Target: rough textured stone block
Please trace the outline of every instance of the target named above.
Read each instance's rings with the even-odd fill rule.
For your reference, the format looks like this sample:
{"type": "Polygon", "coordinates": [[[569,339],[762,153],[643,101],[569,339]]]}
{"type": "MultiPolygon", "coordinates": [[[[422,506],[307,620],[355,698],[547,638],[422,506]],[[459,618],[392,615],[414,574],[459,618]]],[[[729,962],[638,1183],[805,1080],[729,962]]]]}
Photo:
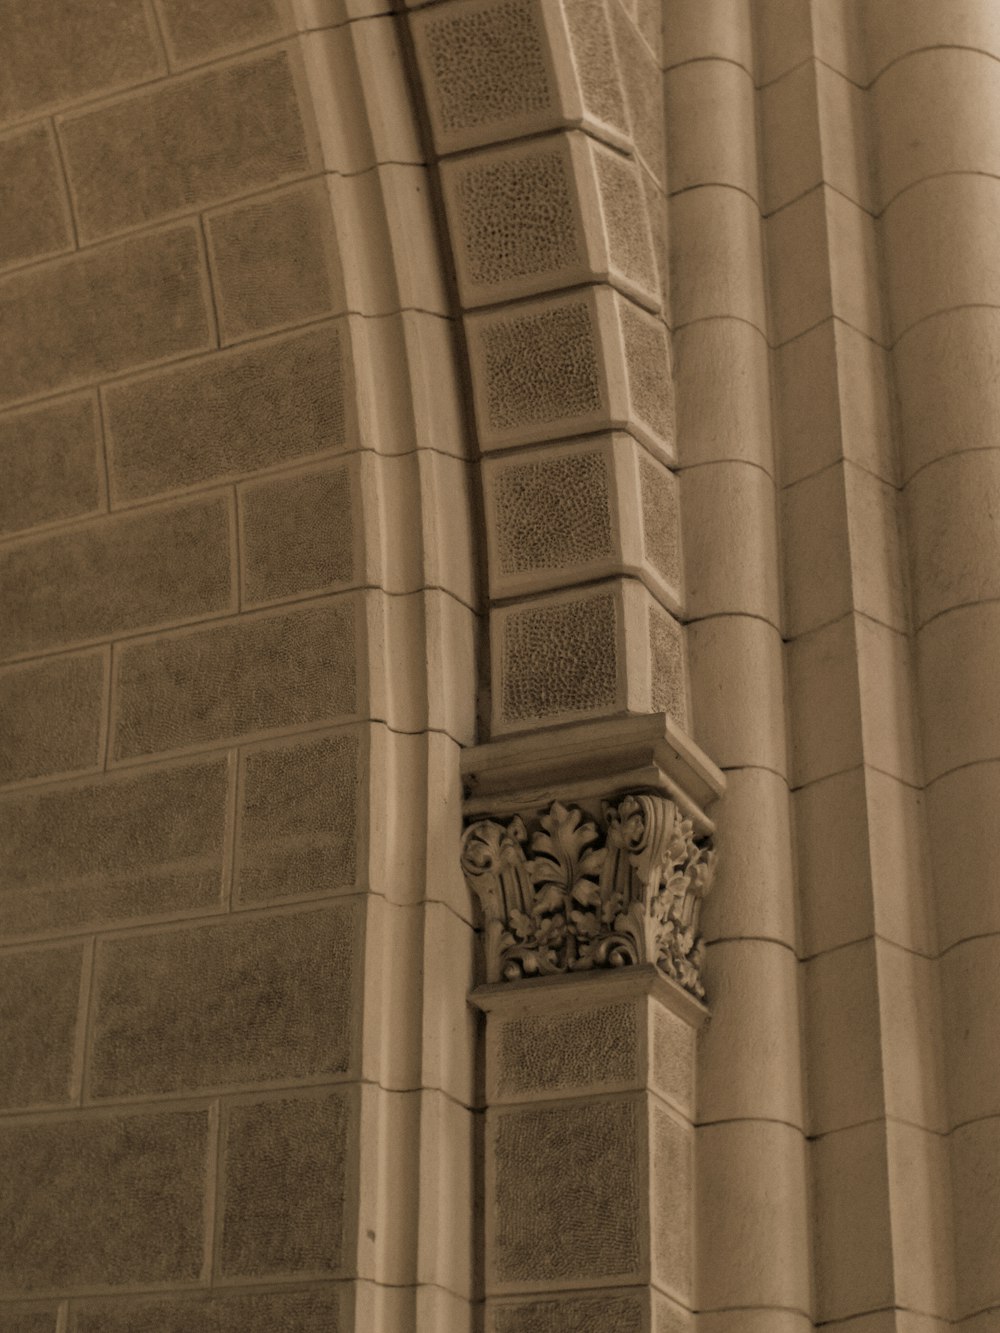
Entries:
{"type": "Polygon", "coordinates": [[[69,1333],[348,1333],[347,1295],[341,1285],[311,1290],[171,1298],[164,1296],[137,1300],[93,1301],[79,1304],[70,1317],[69,1333]]]}
{"type": "Polygon", "coordinates": [[[205,1185],[208,1114],[201,1109],[102,1117],[77,1113],[75,1119],[0,1125],[0,1280],[11,1295],[44,1288],[64,1289],[197,1279],[203,1259],[203,1193],[205,1185]]]}
{"type": "Polygon", "coordinates": [[[309,170],[310,159],[287,51],[268,51],[252,59],[181,80],[173,80],[101,108],[59,120],[59,129],[82,237],[92,239],[238,193],[288,180],[309,170]]]}
{"type": "Polygon", "coordinates": [[[224,341],[320,317],[334,309],[340,269],[332,226],[331,202],[323,180],[261,198],[212,214],[206,220],[206,229],[219,303],[221,331],[224,341]]]}
{"type": "Polygon", "coordinates": [[[15,1305],[0,1309],[0,1333],[58,1333],[58,1306],[27,1306],[15,1305]]]}
{"type": "Polygon", "coordinates": [[[99,763],[106,662],[106,653],[100,651],[0,670],[0,784],[92,768],[99,763]]]}
{"type": "Polygon", "coordinates": [[[338,1093],[320,1097],[288,1098],[232,1107],[228,1113],[224,1148],[223,1227],[219,1265],[222,1276],[262,1276],[272,1273],[339,1272],[351,1263],[349,1239],[352,1199],[350,1153],[357,1113],[351,1099],[338,1093]]]}
{"type": "Polygon", "coordinates": [[[481,439],[484,445],[515,444],[545,433],[570,434],[607,423],[606,393],[602,368],[601,344],[592,303],[585,294],[503,310],[499,313],[473,317],[468,320],[481,439]]]}
{"type": "Polygon", "coordinates": [[[499,716],[507,726],[530,726],[537,719],[551,714],[566,715],[614,710],[620,699],[620,614],[612,591],[604,591],[599,595],[533,603],[504,614],[501,642],[499,716]]]}
{"type": "Polygon", "coordinates": [[[638,461],[639,469],[643,543],[647,558],[669,586],[678,590],[682,583],[678,498],[676,477],[651,459],[641,456],[638,461]]]}
{"type": "Polygon", "coordinates": [[[252,605],[299,594],[349,586],[357,577],[355,511],[360,509],[360,498],[350,467],[343,465],[331,470],[266,481],[240,488],[241,541],[244,605],[252,605]]]}
{"type": "Polygon", "coordinates": [[[0,934],[10,937],[208,907],[220,900],[229,768],[225,759],[213,758],[0,798],[0,934]]]}
{"type": "Polygon", "coordinates": [[[577,719],[581,715],[620,712],[666,712],[683,727],[687,724],[687,681],[682,627],[635,581],[627,578],[495,609],[491,615],[495,732],[512,731],[546,721],[552,723],[577,719]]]}
{"type": "Polygon", "coordinates": [[[453,160],[441,166],[463,299],[476,305],[503,297],[524,295],[585,280],[591,274],[578,174],[587,171],[589,164],[584,147],[569,136],[559,135],[453,160]]]}
{"type": "Polygon", "coordinates": [[[100,505],[101,491],[98,469],[100,458],[99,429],[96,402],[91,395],[68,399],[42,408],[0,416],[0,474],[5,478],[0,493],[0,533],[11,533],[45,523],[73,518],[93,512],[100,505]]]}
{"type": "Polygon", "coordinates": [[[657,1003],[651,1006],[649,1026],[649,1086],[676,1106],[685,1115],[693,1118],[696,1052],[696,1033],[688,1023],[657,1003]]]}
{"type": "Polygon", "coordinates": [[[344,1073],[351,1067],[354,1049],[354,983],[358,944],[357,914],[350,904],[330,909],[250,919],[222,925],[205,925],[101,941],[96,958],[94,1039],[89,1084],[92,1097],[108,1097],[344,1073]]]}
{"type": "Polygon", "coordinates": [[[53,139],[48,126],[43,124],[0,138],[0,212],[4,218],[3,232],[0,236],[0,266],[42,257],[73,248],[73,236],[53,139]]]}
{"type": "Polygon", "coordinates": [[[639,1103],[632,1098],[492,1112],[487,1130],[487,1242],[490,1270],[487,1289],[537,1283],[569,1284],[598,1277],[627,1278],[638,1275],[644,1258],[642,1194],[646,1186],[641,1164],[643,1137],[639,1103]]]}
{"type": "Polygon", "coordinates": [[[116,690],[117,710],[114,756],[118,760],[270,729],[337,719],[358,711],[356,602],[349,598],[300,610],[243,618],[235,622],[126,645],[119,656],[116,690]]]}
{"type": "Polygon", "coordinates": [[[193,63],[229,50],[261,44],[288,31],[282,0],[243,0],[235,7],[230,0],[157,0],[157,5],[173,61],[179,64],[193,63]]]}
{"type": "MultiPolygon", "coordinates": [[[[620,72],[620,85],[624,92],[632,141],[652,175],[662,184],[665,180],[665,133],[666,119],[664,113],[663,82],[659,64],[619,6],[611,4],[609,9],[614,29],[614,40],[620,72]]],[[[582,0],[570,0],[571,3],[580,4],[582,0]]]]}
{"type": "Polygon", "coordinates": [[[346,331],[331,325],[302,334],[220,354],[181,368],[112,387],[105,391],[112,494],[118,500],[131,499],[244,473],[343,446],[347,440],[347,396],[346,331]]]}
{"type": "Polygon", "coordinates": [[[668,445],[674,437],[674,413],[669,342],[665,326],[629,301],[619,297],[617,302],[628,384],[630,407],[638,422],[660,442],[668,445]]]}
{"type": "Polygon", "coordinates": [[[230,547],[230,505],[226,498],[214,498],[162,509],[98,519],[86,527],[0,548],[0,615],[4,622],[4,651],[9,655],[34,653],[176,621],[235,609],[230,547]]]}
{"type": "Polygon", "coordinates": [[[615,279],[640,294],[649,302],[658,304],[659,278],[654,252],[650,217],[641,177],[635,164],[617,154],[592,143],[590,149],[604,224],[609,274],[615,279]]]}
{"type": "Polygon", "coordinates": [[[411,19],[423,73],[428,109],[440,151],[506,138],[559,123],[558,97],[542,15],[533,0],[475,0],[471,3],[447,5],[411,19]]]}
{"type": "Polygon", "coordinates": [[[624,1084],[635,1085],[639,1077],[639,1023],[635,1003],[627,1002],[576,1009],[571,1012],[503,1019],[498,1014],[490,1019],[488,1060],[492,1057],[490,1102],[525,1100],[530,1097],[571,1095],[624,1084]]]}
{"type": "Polygon", "coordinates": [[[356,732],[339,732],[301,741],[273,743],[249,750],[244,754],[235,892],[239,900],[248,903],[271,898],[346,890],[355,883],[360,869],[358,843],[362,810],[362,763],[360,739],[356,732]]]}
{"type": "Polygon", "coordinates": [[[563,8],[583,104],[590,117],[624,137],[628,132],[628,120],[622,89],[622,80],[609,21],[609,9],[602,0],[563,0],[563,8]]]}
{"type": "Polygon", "coordinates": [[[487,1316],[488,1333],[611,1333],[646,1333],[648,1326],[648,1298],[637,1292],[586,1294],[493,1304],[487,1316]]]}
{"type": "Polygon", "coordinates": [[[202,266],[197,229],[187,224],[170,230],[144,234],[110,246],[84,251],[67,259],[13,273],[0,282],[0,401],[11,402],[209,347],[210,331],[205,308],[202,266]]]}
{"type": "Polygon", "coordinates": [[[0,75],[0,121],[37,112],[51,106],[148,78],[161,72],[163,63],[151,23],[151,16],[141,0],[101,0],[101,4],[81,4],[76,0],[8,0],[0,12],[0,50],[4,51],[3,71],[0,75]]]}
{"type": "Polygon", "coordinates": [[[492,580],[503,588],[510,577],[533,571],[569,570],[575,575],[585,575],[590,566],[604,566],[616,556],[616,526],[612,495],[612,469],[606,450],[590,447],[566,451],[536,452],[486,464],[487,510],[494,539],[491,563],[499,566],[492,580]]]}
{"type": "Polygon", "coordinates": [[[4,1036],[0,1049],[0,1106],[11,1108],[66,1102],[69,1098],[83,951],[82,945],[4,954],[0,978],[0,1031],[4,1036]]]}
{"type": "Polygon", "coordinates": [[[650,1098],[649,1115],[649,1178],[652,1194],[650,1218],[652,1271],[655,1280],[668,1291],[687,1303],[693,1294],[694,1148],[692,1128],[674,1119],[650,1098]]]}

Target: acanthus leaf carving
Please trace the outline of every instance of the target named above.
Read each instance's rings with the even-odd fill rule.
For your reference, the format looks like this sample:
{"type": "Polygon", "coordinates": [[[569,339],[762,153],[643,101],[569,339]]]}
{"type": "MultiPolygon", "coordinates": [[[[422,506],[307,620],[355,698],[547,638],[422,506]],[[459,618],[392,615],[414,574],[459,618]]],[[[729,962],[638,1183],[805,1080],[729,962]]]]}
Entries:
{"type": "Polygon", "coordinates": [[[486,818],[467,827],[463,840],[462,868],[482,908],[488,982],[650,962],[700,999],[705,994],[701,978],[703,947],[698,931],[701,903],[711,885],[716,854],[672,801],[654,793],[638,793],[602,803],[602,827],[579,808],[554,801],[529,830],[519,815],[503,823],[486,818]]]}

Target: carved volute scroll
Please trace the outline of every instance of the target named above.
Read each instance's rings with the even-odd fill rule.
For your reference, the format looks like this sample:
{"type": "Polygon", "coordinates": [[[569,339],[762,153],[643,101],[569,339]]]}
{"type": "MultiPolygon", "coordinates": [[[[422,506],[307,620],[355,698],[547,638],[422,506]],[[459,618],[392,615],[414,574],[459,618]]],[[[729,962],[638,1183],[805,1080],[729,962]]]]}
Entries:
{"type": "Polygon", "coordinates": [[[518,815],[503,823],[484,818],[468,826],[463,839],[462,868],[483,912],[488,982],[650,962],[699,998],[705,996],[700,974],[703,949],[698,931],[701,902],[711,884],[715,853],[673,802],[658,794],[635,794],[602,803],[602,827],[579,808],[555,801],[529,828],[518,815]]]}

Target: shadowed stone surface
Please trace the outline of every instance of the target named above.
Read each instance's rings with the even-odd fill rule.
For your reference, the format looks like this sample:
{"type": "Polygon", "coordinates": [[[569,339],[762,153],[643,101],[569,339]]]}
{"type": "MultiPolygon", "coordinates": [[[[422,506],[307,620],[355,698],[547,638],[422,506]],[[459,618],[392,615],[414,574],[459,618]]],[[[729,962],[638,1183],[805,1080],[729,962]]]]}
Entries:
{"type": "Polygon", "coordinates": [[[12,533],[36,525],[86,514],[97,508],[100,496],[98,473],[98,422],[95,400],[89,395],[0,418],[0,473],[5,479],[0,491],[0,533],[12,533]]]}
{"type": "Polygon", "coordinates": [[[73,240],[52,139],[45,126],[35,126],[25,131],[0,139],[0,215],[4,220],[0,241],[0,267],[72,248],[73,240]]]}
{"type": "Polygon", "coordinates": [[[356,712],[357,682],[354,602],[350,599],[291,613],[250,618],[201,631],[130,645],[122,650],[117,678],[118,718],[114,755],[118,759],[280,727],[329,720],[356,712]]]}
{"type": "Polygon", "coordinates": [[[244,489],[241,496],[242,542],[246,604],[250,604],[349,584],[355,576],[353,490],[349,468],[342,466],[332,471],[263,482],[244,489]]]}
{"type": "Polygon", "coordinates": [[[237,899],[247,903],[282,896],[343,890],[354,884],[358,870],[359,803],[362,797],[359,745],[357,734],[340,734],[250,751],[244,761],[236,887],[237,899]]]}
{"type": "Polygon", "coordinates": [[[33,932],[52,931],[162,913],[208,907],[220,900],[228,780],[226,760],[218,758],[51,789],[10,795],[0,800],[0,934],[14,936],[33,932]]]}
{"type": "Polygon", "coordinates": [[[322,911],[281,915],[101,941],[96,960],[94,1040],[89,1091],[96,1098],[264,1082],[322,1074],[344,1074],[351,1067],[355,1046],[354,982],[359,933],[355,908],[351,904],[322,911]]]}
{"type": "Polygon", "coordinates": [[[269,1273],[336,1272],[350,1262],[345,1242],[349,1225],[347,1170],[354,1115],[349,1101],[339,1094],[319,1098],[283,1099],[233,1107],[228,1114],[225,1155],[224,1212],[220,1267],[224,1276],[263,1276],[269,1273]]]}
{"type": "MultiPolygon", "coordinates": [[[[347,1333],[345,1298],[342,1288],[332,1287],[325,1290],[295,1291],[284,1293],[267,1292],[226,1296],[182,1298],[163,1297],[138,1301],[87,1302],[71,1316],[68,1333],[347,1333]]],[[[0,1333],[6,1332],[0,1320],[0,1333]]]]}
{"type": "Polygon", "coordinates": [[[0,1333],[57,1333],[58,1307],[41,1308],[10,1307],[6,1309],[0,1308],[0,1333]]]}
{"type": "Polygon", "coordinates": [[[612,1333],[643,1333],[646,1328],[643,1298],[639,1295],[611,1295],[597,1294],[534,1300],[521,1304],[495,1307],[488,1323],[489,1333],[612,1333]]]}
{"type": "Polygon", "coordinates": [[[0,1281],[8,1292],[196,1279],[201,1267],[208,1114],[203,1109],[111,1116],[78,1115],[76,1119],[30,1124],[0,1124],[0,1281]]]}
{"type": "Polygon", "coordinates": [[[322,316],[332,311],[331,267],[333,247],[330,199],[323,181],[236,206],[205,221],[219,297],[222,335],[227,340],[322,316]]]}
{"type": "Polygon", "coordinates": [[[83,952],[81,945],[4,954],[0,976],[0,1107],[11,1108],[68,1101],[83,952]]]}
{"type": "Polygon", "coordinates": [[[277,0],[244,0],[236,7],[228,0],[158,0],[158,9],[174,60],[184,63],[205,59],[218,51],[257,44],[282,34],[283,26],[277,0]]]}
{"type": "Polygon", "coordinates": [[[142,0],[100,0],[99,4],[81,4],[79,0],[6,0],[0,11],[0,50],[5,54],[0,70],[0,120],[38,112],[43,108],[147,78],[161,71],[163,63],[142,0]]]}
{"type": "Polygon", "coordinates": [[[18,781],[47,774],[66,773],[92,768],[98,763],[105,676],[105,655],[101,651],[0,670],[0,783],[18,781]]]}
{"type": "Polygon", "coordinates": [[[347,441],[344,335],[333,325],[300,335],[215,356],[182,368],[107,389],[106,402],[112,491],[120,499],[137,498],[247,472],[343,446],[347,441]]]}
{"type": "Polygon", "coordinates": [[[14,402],[209,346],[209,329],[203,295],[200,249],[195,228],[185,225],[173,229],[142,235],[111,245],[81,252],[71,258],[13,273],[0,282],[0,402],[14,402]]]}
{"type": "Polygon", "coordinates": [[[82,234],[92,239],[169,214],[283,180],[308,170],[309,158],[287,53],[278,51],[180,81],[161,84],[147,92],[62,121],[59,128],[82,234]]]}
{"type": "Polygon", "coordinates": [[[83,528],[0,549],[0,616],[5,624],[4,647],[9,655],[34,652],[150,627],[163,622],[194,619],[207,613],[231,610],[234,602],[230,566],[229,503],[222,497],[166,509],[99,520],[83,528]]]}

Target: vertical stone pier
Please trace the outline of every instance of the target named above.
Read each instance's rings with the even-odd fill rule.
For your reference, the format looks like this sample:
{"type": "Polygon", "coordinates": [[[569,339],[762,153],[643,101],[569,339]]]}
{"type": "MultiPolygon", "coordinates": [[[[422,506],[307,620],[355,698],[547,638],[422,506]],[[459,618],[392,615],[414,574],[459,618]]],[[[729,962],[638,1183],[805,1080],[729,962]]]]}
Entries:
{"type": "Polygon", "coordinates": [[[469,818],[463,845],[463,870],[482,911],[485,982],[469,998],[486,1016],[484,1172],[486,1326],[488,1333],[587,1332],[673,1333],[692,1329],[694,1258],[694,1088],[697,1033],[708,1016],[701,979],[700,909],[713,877],[712,825],[701,807],[721,789],[721,775],[662,715],[560,729],[468,751],[469,818]]]}

